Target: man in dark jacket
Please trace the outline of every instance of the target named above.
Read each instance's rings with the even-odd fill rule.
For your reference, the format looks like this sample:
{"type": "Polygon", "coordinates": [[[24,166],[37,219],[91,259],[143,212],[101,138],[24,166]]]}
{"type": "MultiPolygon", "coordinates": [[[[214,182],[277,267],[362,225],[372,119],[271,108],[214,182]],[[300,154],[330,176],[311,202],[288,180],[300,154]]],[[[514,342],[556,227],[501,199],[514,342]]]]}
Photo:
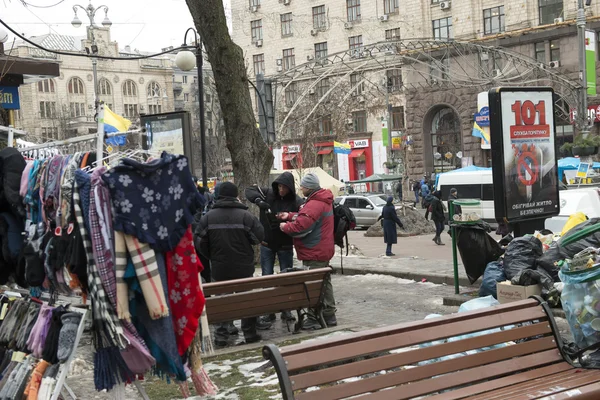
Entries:
{"type": "MultiPolygon", "coordinates": [[[[458,192],[456,188],[451,188],[450,190],[450,194],[448,200],[448,207],[450,210],[450,205],[456,200],[458,200],[458,192]]],[[[454,205],[453,213],[456,215],[457,214],[462,214],[462,207],[459,205],[454,205]]]]}
{"type": "Polygon", "coordinates": [[[441,199],[441,192],[439,190],[433,193],[431,204],[431,208],[432,220],[434,221],[436,228],[436,236],[432,240],[438,245],[445,245],[441,241],[441,234],[444,230],[445,214],[445,207],[441,199]]]}
{"type": "MultiPolygon", "coordinates": [[[[260,261],[263,276],[272,275],[274,271],[275,257],[278,257],[280,272],[293,267],[293,239],[281,231],[276,215],[281,212],[297,212],[304,201],[296,193],[294,176],[289,172],[284,172],[273,182],[271,188],[262,188],[256,185],[245,189],[245,196],[251,202],[257,204],[260,209],[260,219],[265,232],[265,238],[260,247],[260,261]]],[[[281,319],[286,321],[295,319],[288,310],[281,313],[281,319]]],[[[270,314],[267,319],[271,321],[275,320],[275,314],[270,314]]]]}
{"type": "MultiPolygon", "coordinates": [[[[202,255],[211,261],[212,281],[224,281],[252,277],[254,273],[254,251],[252,246],[261,243],[264,239],[264,230],[258,219],[248,211],[246,206],[237,201],[238,189],[233,183],[225,182],[220,185],[219,197],[212,210],[203,216],[197,226],[195,233],[200,239],[199,247],[202,255]]],[[[242,329],[247,344],[262,340],[256,331],[256,317],[242,319],[242,329]]],[[[220,347],[226,346],[229,333],[230,323],[221,323],[215,331],[215,345],[220,347]]]]}

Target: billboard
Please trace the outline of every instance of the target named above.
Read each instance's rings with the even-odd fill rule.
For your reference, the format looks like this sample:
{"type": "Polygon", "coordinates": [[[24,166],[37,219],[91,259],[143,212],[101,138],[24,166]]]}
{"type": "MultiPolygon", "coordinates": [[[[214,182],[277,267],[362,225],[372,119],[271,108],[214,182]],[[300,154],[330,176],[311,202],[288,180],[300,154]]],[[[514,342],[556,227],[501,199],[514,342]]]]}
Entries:
{"type": "Polygon", "coordinates": [[[489,92],[492,159],[494,190],[495,211],[497,219],[513,222],[550,217],[559,214],[558,172],[555,148],[555,131],[553,89],[548,87],[515,88],[494,88],[489,92]]]}

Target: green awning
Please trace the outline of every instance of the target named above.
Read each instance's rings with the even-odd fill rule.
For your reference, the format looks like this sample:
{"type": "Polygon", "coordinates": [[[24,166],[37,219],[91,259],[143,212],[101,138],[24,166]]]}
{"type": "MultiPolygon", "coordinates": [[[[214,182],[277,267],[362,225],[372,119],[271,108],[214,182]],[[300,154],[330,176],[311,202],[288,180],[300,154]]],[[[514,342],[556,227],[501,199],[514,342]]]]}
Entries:
{"type": "Polygon", "coordinates": [[[378,174],[374,174],[362,180],[350,181],[346,183],[352,184],[367,183],[371,183],[387,181],[397,181],[402,179],[402,175],[390,175],[378,174]]]}

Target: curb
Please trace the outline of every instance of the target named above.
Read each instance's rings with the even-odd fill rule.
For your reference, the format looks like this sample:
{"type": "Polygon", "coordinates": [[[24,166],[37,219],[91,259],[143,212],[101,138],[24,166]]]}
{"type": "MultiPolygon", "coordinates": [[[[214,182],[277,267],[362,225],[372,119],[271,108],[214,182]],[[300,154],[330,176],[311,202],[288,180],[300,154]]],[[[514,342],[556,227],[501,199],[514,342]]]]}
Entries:
{"type": "MultiPolygon", "coordinates": [[[[443,297],[443,305],[448,306],[460,306],[464,303],[477,297],[469,296],[470,292],[466,292],[462,295],[455,295],[443,297]]],[[[556,317],[566,319],[565,311],[561,308],[551,308],[552,314],[556,317]]]]}
{"type": "MultiPolygon", "coordinates": [[[[344,274],[362,275],[373,274],[380,274],[387,275],[399,278],[413,280],[419,282],[426,278],[426,281],[438,284],[454,285],[454,278],[451,276],[441,274],[419,273],[404,271],[397,271],[385,269],[371,269],[367,270],[350,266],[348,267],[344,267],[344,274]]],[[[478,287],[478,284],[471,285],[467,277],[459,277],[459,285],[462,286],[478,287]]],[[[334,273],[341,274],[341,270],[336,267],[334,273]]]]}

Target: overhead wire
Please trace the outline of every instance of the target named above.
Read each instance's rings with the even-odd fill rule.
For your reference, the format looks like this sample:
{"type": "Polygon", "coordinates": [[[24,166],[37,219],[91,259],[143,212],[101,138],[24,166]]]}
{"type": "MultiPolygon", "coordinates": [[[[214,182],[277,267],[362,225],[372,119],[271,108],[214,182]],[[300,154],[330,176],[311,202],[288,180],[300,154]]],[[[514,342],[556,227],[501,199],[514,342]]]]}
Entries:
{"type": "Polygon", "coordinates": [[[24,7],[31,7],[43,9],[51,8],[56,6],[59,5],[65,1],[66,0],[61,0],[54,4],[45,6],[40,6],[28,3],[25,1],[24,0],[20,0],[24,7]]]}

